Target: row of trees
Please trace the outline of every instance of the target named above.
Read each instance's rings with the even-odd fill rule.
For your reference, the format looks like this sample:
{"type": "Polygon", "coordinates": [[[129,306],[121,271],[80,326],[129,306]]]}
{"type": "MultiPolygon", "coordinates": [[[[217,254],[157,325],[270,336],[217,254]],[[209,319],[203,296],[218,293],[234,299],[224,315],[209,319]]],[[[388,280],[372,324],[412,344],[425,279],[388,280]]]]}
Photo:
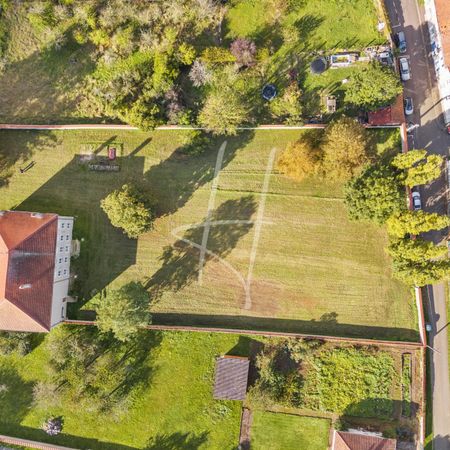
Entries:
{"type": "Polygon", "coordinates": [[[353,119],[344,117],[332,123],[327,127],[323,136],[319,133],[310,135],[306,138],[289,144],[278,160],[277,167],[281,172],[298,181],[310,176],[320,176],[334,180],[345,181],[359,174],[365,164],[372,160],[373,155],[366,129],[353,119]]]}
{"type": "Polygon", "coordinates": [[[380,225],[386,224],[389,237],[389,245],[386,251],[393,257],[393,273],[395,277],[409,285],[421,286],[435,282],[450,275],[450,261],[447,257],[447,246],[438,245],[417,236],[424,233],[445,228],[450,225],[449,217],[423,211],[411,211],[406,208],[405,195],[405,186],[411,187],[432,182],[441,174],[443,159],[438,155],[427,155],[426,150],[414,150],[396,156],[392,160],[385,162],[378,161],[364,169],[362,173],[348,182],[346,186],[345,199],[351,218],[357,220],[368,220],[380,225]]]}

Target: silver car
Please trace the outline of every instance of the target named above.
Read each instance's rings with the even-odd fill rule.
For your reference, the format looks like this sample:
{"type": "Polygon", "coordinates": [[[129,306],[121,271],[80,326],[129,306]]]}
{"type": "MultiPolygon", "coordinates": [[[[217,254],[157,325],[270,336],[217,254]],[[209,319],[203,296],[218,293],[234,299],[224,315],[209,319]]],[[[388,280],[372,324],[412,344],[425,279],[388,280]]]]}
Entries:
{"type": "Polygon", "coordinates": [[[407,81],[411,79],[411,73],[409,63],[407,58],[403,57],[399,59],[399,65],[401,77],[402,81],[407,81]]]}
{"type": "Polygon", "coordinates": [[[419,192],[415,191],[411,194],[412,196],[413,208],[415,211],[423,209],[422,208],[421,201],[421,197],[419,192]]]}
{"type": "Polygon", "coordinates": [[[414,107],[412,98],[410,97],[406,97],[404,100],[404,111],[406,116],[412,115],[414,111],[414,107]]]}

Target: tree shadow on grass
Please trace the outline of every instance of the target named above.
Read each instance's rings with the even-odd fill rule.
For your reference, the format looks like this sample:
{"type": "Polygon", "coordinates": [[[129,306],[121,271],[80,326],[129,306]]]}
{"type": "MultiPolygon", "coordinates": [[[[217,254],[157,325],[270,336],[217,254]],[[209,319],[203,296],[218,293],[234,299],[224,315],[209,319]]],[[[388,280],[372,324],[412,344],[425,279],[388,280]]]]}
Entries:
{"type": "MultiPolygon", "coordinates": [[[[345,410],[342,415],[345,418],[363,418],[373,418],[385,420],[390,420],[399,419],[404,405],[403,401],[385,398],[369,398],[350,404],[345,410]]],[[[416,402],[409,402],[412,412],[411,417],[415,417],[417,413],[419,406],[416,402]]]]}
{"type": "MultiPolygon", "coordinates": [[[[34,153],[40,148],[54,148],[57,144],[57,137],[55,133],[50,131],[22,131],[20,134],[12,130],[2,130],[0,133],[0,189],[8,185],[9,179],[13,174],[13,168],[16,163],[20,163],[24,166],[31,162],[34,153]],[[20,142],[16,142],[19,138],[20,142]]],[[[38,170],[38,167],[32,170],[38,170]]]]}
{"type": "Polygon", "coordinates": [[[208,438],[208,433],[204,432],[200,434],[176,432],[171,434],[160,434],[150,439],[144,450],[197,450],[207,442],[208,438]]]}
{"type": "MultiPolygon", "coordinates": [[[[74,230],[74,239],[81,239],[81,252],[79,258],[72,261],[72,267],[77,276],[73,289],[73,294],[88,300],[95,292],[100,291],[127,269],[136,262],[137,241],[130,239],[119,229],[112,226],[105,213],[101,210],[100,203],[110,192],[121,187],[125,183],[142,176],[144,165],[144,157],[120,157],[115,160],[121,167],[120,172],[100,172],[90,171],[86,164],[80,164],[80,155],[75,155],[71,161],[21,203],[14,208],[18,210],[48,212],[75,217],[74,230]]],[[[82,306],[79,302],[70,306],[77,308],[82,306]]]]}
{"type": "MultiPolygon", "coordinates": [[[[153,300],[157,300],[164,291],[179,291],[193,281],[199,275],[199,258],[200,252],[198,248],[194,248],[190,243],[201,244],[206,220],[200,226],[188,229],[182,239],[178,239],[173,245],[165,248],[161,258],[162,266],[148,281],[146,285],[153,300]]],[[[221,204],[212,214],[210,218],[211,222],[234,220],[243,222],[220,224],[212,224],[209,233],[207,249],[215,255],[205,253],[205,264],[212,259],[223,258],[227,256],[243,236],[248,233],[253,226],[249,221],[258,208],[254,197],[249,195],[236,200],[228,200],[221,204]]]]}
{"type": "MultiPolygon", "coordinates": [[[[24,381],[17,370],[14,367],[5,365],[0,366],[0,423],[4,422],[16,424],[20,424],[23,419],[28,412],[32,399],[32,383],[24,381]]],[[[4,363],[7,363],[7,358],[4,363]]]]}
{"type": "Polygon", "coordinates": [[[145,173],[141,183],[143,190],[154,193],[157,200],[157,215],[162,216],[173,214],[187,203],[195,191],[213,180],[218,151],[223,142],[227,142],[222,163],[222,168],[226,167],[233,159],[237,151],[253,139],[254,130],[245,131],[234,137],[220,137],[212,138],[208,150],[202,155],[195,157],[188,156],[182,153],[181,149],[175,150],[168,158],[153,166],[145,173]]]}

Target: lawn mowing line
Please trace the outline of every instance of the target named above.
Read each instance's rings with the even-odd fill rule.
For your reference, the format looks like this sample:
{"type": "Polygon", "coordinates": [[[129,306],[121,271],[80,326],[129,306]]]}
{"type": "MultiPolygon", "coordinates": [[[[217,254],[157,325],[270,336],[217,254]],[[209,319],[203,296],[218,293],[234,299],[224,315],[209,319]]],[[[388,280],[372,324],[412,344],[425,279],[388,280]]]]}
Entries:
{"type": "Polygon", "coordinates": [[[334,201],[344,201],[344,197],[336,197],[322,196],[302,194],[281,193],[279,192],[268,192],[263,194],[259,191],[234,189],[222,188],[219,187],[217,190],[223,192],[231,192],[251,194],[257,195],[278,196],[282,197],[303,198],[321,199],[325,200],[334,201]]]}
{"type": "Polygon", "coordinates": [[[277,149],[273,148],[271,151],[267,165],[261,195],[260,203],[258,208],[254,236],[250,256],[250,260],[247,278],[247,286],[246,299],[244,309],[250,309],[252,304],[251,299],[251,285],[255,261],[259,242],[262,229],[266,198],[273,166],[277,149]]]}
{"type": "Polygon", "coordinates": [[[198,280],[199,285],[201,286],[203,281],[203,269],[206,251],[207,243],[209,235],[210,229],[210,222],[212,214],[215,204],[215,200],[218,188],[219,174],[222,166],[223,158],[227,143],[227,141],[224,141],[219,149],[217,157],[216,162],[213,181],[208,205],[207,214],[205,222],[201,245],[200,252],[198,280]]]}

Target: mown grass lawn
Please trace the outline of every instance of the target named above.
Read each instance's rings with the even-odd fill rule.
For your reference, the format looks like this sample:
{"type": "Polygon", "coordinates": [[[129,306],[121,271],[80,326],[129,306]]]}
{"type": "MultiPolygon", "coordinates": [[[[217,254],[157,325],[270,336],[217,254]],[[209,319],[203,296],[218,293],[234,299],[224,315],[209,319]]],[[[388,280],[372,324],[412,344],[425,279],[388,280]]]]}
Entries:
{"type": "Polygon", "coordinates": [[[256,410],[253,414],[253,421],[251,431],[251,448],[255,450],[295,450],[299,449],[318,450],[326,450],[328,446],[328,441],[330,421],[326,419],[298,416],[280,413],[275,413],[256,410]]]}
{"type": "MultiPolygon", "coordinates": [[[[55,212],[76,217],[75,236],[83,241],[81,256],[73,265],[79,275],[76,294],[86,301],[107,286],[118,286],[133,279],[146,283],[152,298],[151,309],[156,323],[195,324],[310,332],[367,337],[416,339],[416,326],[412,297],[407,287],[391,278],[390,260],[384,250],[387,240],[386,232],[370,224],[350,222],[342,199],[342,185],[311,179],[296,184],[272,168],[261,225],[257,227],[254,221],[258,217],[265,171],[273,147],[279,153],[289,141],[301,138],[303,131],[250,131],[228,139],[211,219],[220,223],[211,227],[207,247],[214,255],[206,255],[202,284],[198,283],[199,267],[199,251],[185,242],[202,243],[203,223],[207,216],[217,152],[224,139],[217,139],[203,156],[189,157],[179,153],[183,132],[64,131],[47,133],[4,131],[0,133],[0,166],[6,181],[0,189],[0,208],[55,212]],[[114,189],[132,180],[158,203],[154,229],[137,240],[129,240],[118,230],[113,228],[100,208],[100,200],[114,189]],[[79,154],[88,144],[102,154],[110,144],[123,149],[120,173],[94,173],[81,164],[79,154]],[[31,161],[36,163],[28,172],[21,174],[18,169],[31,161]],[[251,301],[247,306],[244,284],[248,280],[251,301]],[[227,220],[242,221],[227,224],[227,220]]],[[[399,144],[396,130],[376,134],[380,153],[399,144]]]]}
{"type": "Polygon", "coordinates": [[[215,362],[217,356],[229,353],[237,355],[248,355],[249,340],[242,336],[192,333],[165,333],[159,336],[160,344],[155,348],[149,349],[151,370],[148,388],[135,399],[134,405],[121,419],[115,419],[107,413],[100,415],[67,407],[63,404],[50,410],[39,410],[32,406],[32,388],[34,383],[47,377],[43,363],[48,356],[43,343],[26,356],[21,358],[12,356],[0,357],[0,383],[7,386],[8,390],[0,394],[0,433],[41,441],[45,441],[82,449],[103,450],[135,450],[139,449],[154,450],[181,448],[188,450],[207,449],[235,449],[238,442],[241,407],[240,402],[214,400],[212,396],[215,362]],[[48,437],[40,428],[43,422],[52,415],[64,417],[64,432],[56,437],[48,437]]]}

